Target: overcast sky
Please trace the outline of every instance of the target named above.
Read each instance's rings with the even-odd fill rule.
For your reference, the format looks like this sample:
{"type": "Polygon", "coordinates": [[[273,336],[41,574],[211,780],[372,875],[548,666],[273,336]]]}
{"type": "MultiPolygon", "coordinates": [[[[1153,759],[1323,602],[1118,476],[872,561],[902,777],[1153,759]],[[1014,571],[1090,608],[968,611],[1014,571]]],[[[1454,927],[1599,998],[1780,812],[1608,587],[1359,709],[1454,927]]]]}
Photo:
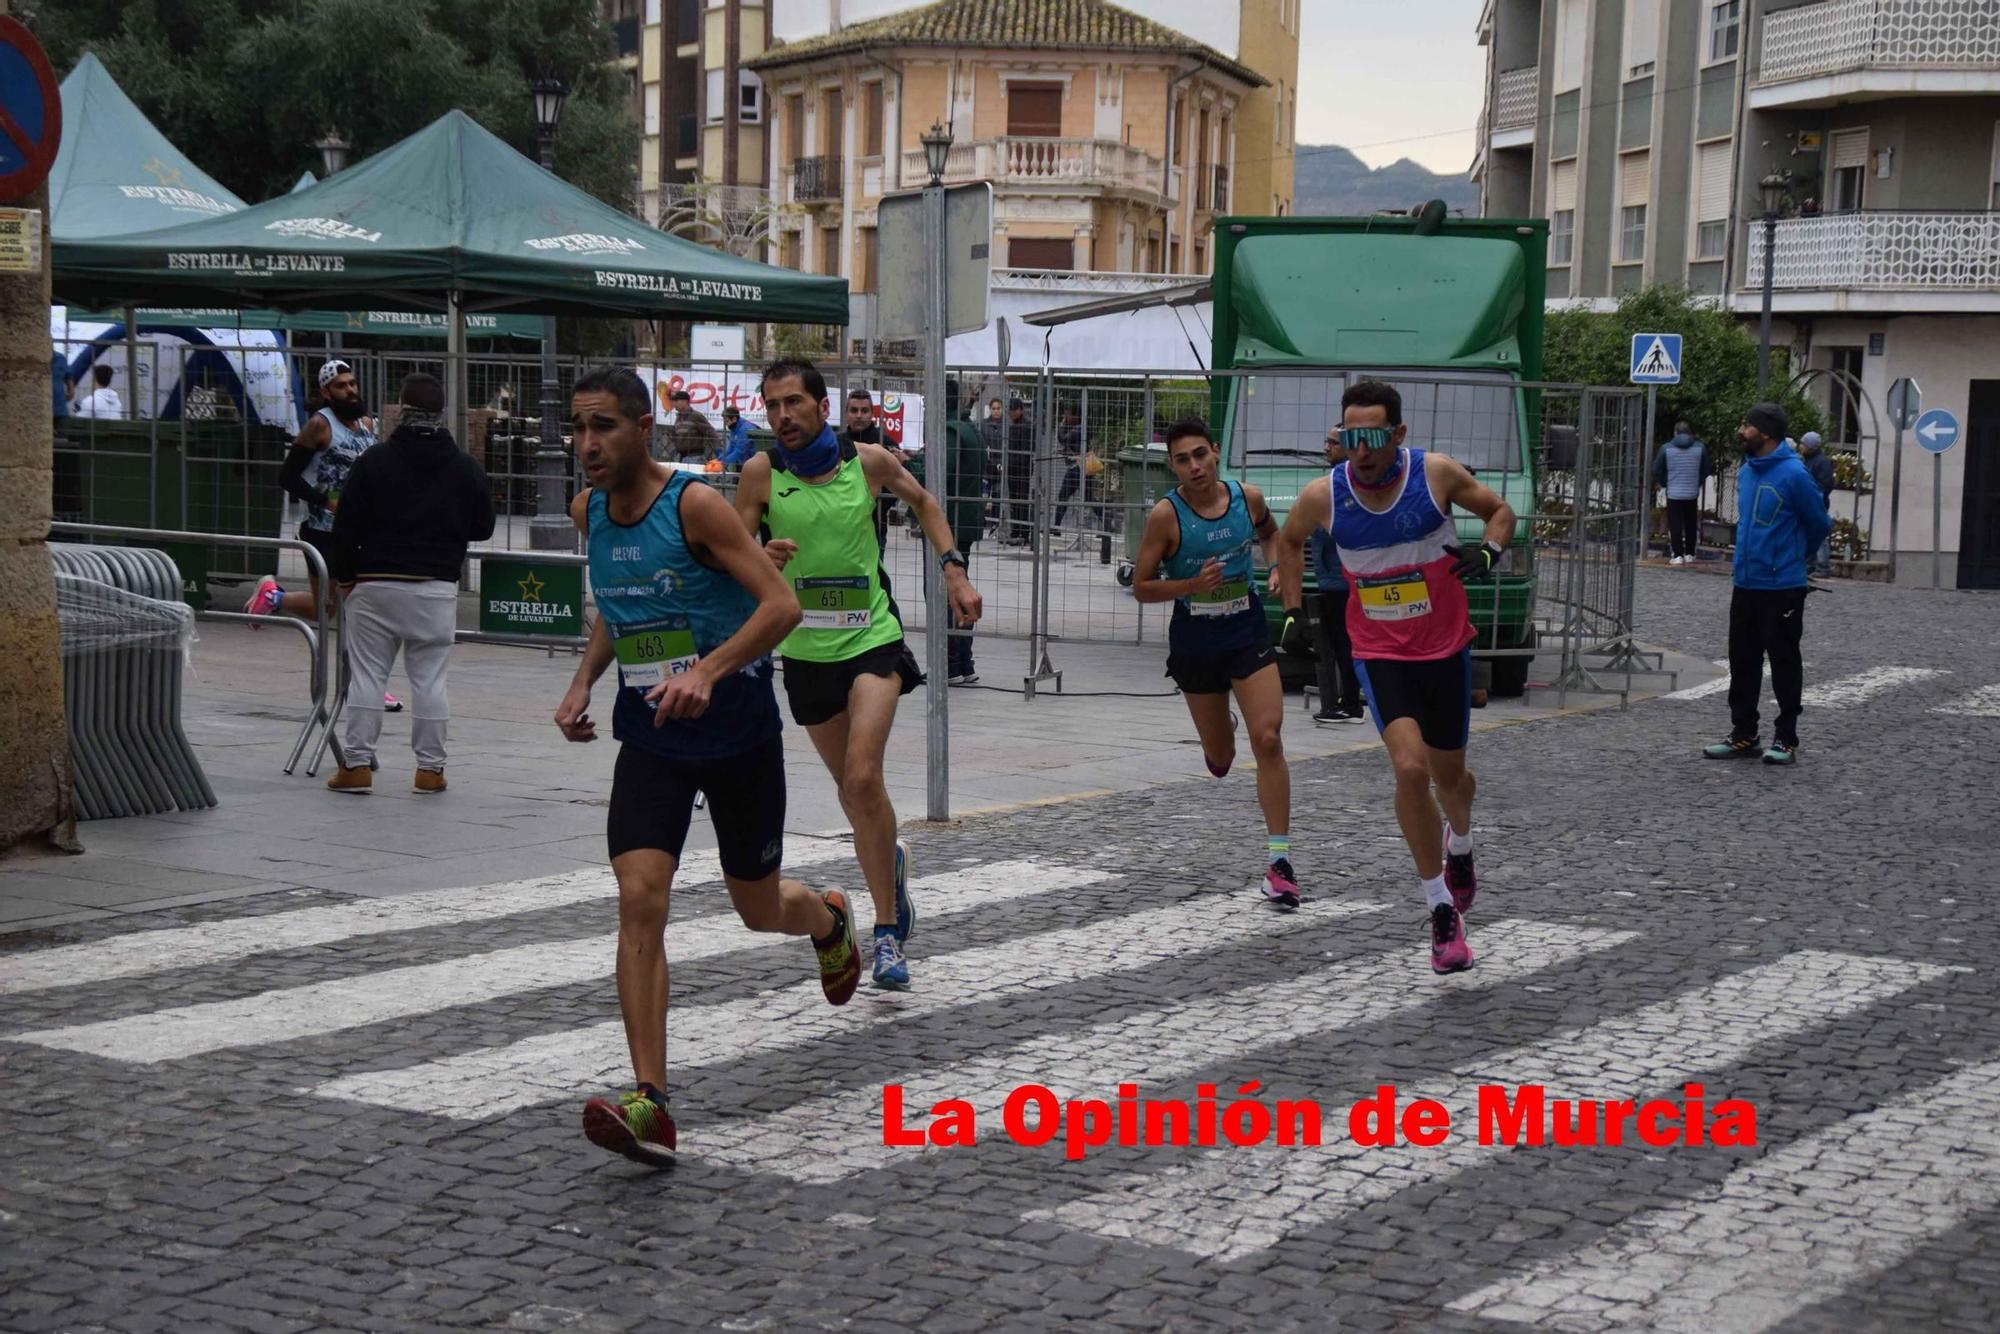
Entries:
{"type": "Polygon", "coordinates": [[[1299,76],[1298,140],[1305,144],[1340,144],[1354,149],[1371,167],[1408,157],[1437,172],[1465,173],[1472,161],[1475,125],[1482,102],[1485,52],[1474,35],[1482,0],[1304,0],[1299,76]]]}

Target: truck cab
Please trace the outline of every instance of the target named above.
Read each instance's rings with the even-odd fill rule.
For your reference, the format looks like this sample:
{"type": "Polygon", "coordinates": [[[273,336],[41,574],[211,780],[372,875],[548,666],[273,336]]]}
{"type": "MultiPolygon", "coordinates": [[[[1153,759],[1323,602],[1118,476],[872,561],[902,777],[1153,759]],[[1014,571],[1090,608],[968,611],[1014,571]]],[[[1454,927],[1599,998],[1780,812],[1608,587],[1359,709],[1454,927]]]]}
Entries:
{"type": "MultiPolygon", "coordinates": [[[[1323,439],[1340,418],[1339,398],[1355,378],[1383,379],[1399,389],[1411,445],[1456,458],[1523,516],[1535,513],[1539,395],[1523,386],[1541,380],[1547,223],[1540,220],[1451,219],[1434,203],[1416,216],[1220,218],[1213,288],[1213,369],[1236,373],[1212,380],[1211,420],[1220,422],[1230,473],[1261,490],[1280,521],[1306,483],[1326,473],[1323,439]]],[[[1532,547],[1523,531],[1494,577],[1467,585],[1478,656],[1491,658],[1494,695],[1521,694],[1534,645],[1535,571],[1532,547]]],[[[1484,525],[1468,514],[1454,516],[1461,540],[1477,543],[1484,525]]],[[[1275,641],[1284,611],[1270,606],[1275,641]]]]}

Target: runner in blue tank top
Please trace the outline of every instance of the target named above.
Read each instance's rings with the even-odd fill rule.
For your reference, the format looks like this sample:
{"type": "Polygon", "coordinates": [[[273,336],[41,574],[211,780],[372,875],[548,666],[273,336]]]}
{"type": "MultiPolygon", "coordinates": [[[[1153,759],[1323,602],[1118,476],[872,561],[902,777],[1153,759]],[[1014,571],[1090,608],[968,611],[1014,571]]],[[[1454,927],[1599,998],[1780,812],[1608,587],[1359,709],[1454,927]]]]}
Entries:
{"type": "Polygon", "coordinates": [[[1173,602],[1167,671],[1180,688],[1197,731],[1209,772],[1219,779],[1229,771],[1235,755],[1234,725],[1229,707],[1232,690],[1250,736],[1268,841],[1264,891],[1269,902],[1290,909],[1299,905],[1299,888],[1289,856],[1290,776],[1281,741],[1283,687],[1255,579],[1252,544],[1260,541],[1272,569],[1277,527],[1258,489],[1220,477],[1221,457],[1204,422],[1189,417],[1167,430],[1168,461],[1180,484],[1150,512],[1135,566],[1133,593],[1138,602],[1173,602]]]}
{"type": "Polygon", "coordinates": [[[859,962],[846,898],[837,890],[820,893],[779,875],[785,812],[784,753],[772,680],[771,652],[802,618],[797,598],[715,489],[650,460],[651,395],[630,369],[602,369],[580,378],[573,389],[573,441],[591,488],[572,502],[571,517],[588,542],[590,580],[599,611],[587,649],[554,720],[568,741],[591,742],[597,733],[588,712],[593,684],[615,661],[618,682],[611,727],[619,743],[607,823],[609,852],[620,895],[616,983],[638,1088],[616,1101],[594,1097],[583,1108],[584,1131],[593,1143],[643,1163],[671,1164],[677,1143],[665,1071],[668,970],[663,948],[671,885],[685,842],[697,793],[706,796],[724,880],[738,916],[752,930],[813,937],[824,992],[831,1004],[845,1004],[859,983],[859,962]]]}

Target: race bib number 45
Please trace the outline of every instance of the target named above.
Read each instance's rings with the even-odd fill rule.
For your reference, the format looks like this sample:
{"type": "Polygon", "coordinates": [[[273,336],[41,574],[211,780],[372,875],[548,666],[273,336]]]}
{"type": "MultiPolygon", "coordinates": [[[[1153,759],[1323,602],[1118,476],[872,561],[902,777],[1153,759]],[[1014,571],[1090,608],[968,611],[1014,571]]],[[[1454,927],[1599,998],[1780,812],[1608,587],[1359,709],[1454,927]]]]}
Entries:
{"type": "Polygon", "coordinates": [[[1191,615],[1204,618],[1226,616],[1248,610],[1250,605],[1249,588],[1246,580],[1226,580],[1212,591],[1189,595],[1189,610],[1191,615]]]}
{"type": "Polygon", "coordinates": [[[1418,569],[1402,574],[1357,578],[1357,588],[1365,618],[1379,621],[1400,621],[1428,615],[1432,608],[1431,598],[1424,574],[1418,569]]]}
{"type": "Polygon", "coordinates": [[[624,686],[649,691],[667,679],[692,670],[699,658],[693,632],[684,616],[651,622],[628,628],[614,637],[613,646],[624,686]]]}
{"type": "Polygon", "coordinates": [[[830,576],[794,579],[795,590],[803,612],[802,627],[819,630],[848,630],[866,628],[871,624],[872,587],[867,575],[848,576],[830,576]]]}

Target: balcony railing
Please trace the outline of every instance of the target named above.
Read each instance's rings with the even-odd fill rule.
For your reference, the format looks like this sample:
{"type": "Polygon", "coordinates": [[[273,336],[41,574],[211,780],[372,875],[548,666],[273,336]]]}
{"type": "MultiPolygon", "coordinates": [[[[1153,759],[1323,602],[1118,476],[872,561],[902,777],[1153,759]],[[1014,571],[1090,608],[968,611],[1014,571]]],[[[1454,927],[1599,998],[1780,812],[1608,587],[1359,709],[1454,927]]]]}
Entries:
{"type": "Polygon", "coordinates": [[[841,200],[842,194],[842,158],[834,154],[796,159],[792,165],[791,201],[803,203],[841,200]]]}
{"type": "MultiPolygon", "coordinates": [[[[1165,169],[1162,161],[1138,148],[1111,140],[1011,136],[954,144],[947,157],[945,176],[946,181],[982,180],[1009,186],[1060,185],[1130,189],[1161,195],[1165,169]]],[[[903,181],[922,182],[927,176],[922,151],[905,153],[903,181]]]]}
{"type": "Polygon", "coordinates": [[[1991,69],[2000,62],[2000,9],[1990,0],[1827,0],[1770,15],[1764,20],[1759,84],[1771,83],[1873,67],[1905,69],[1991,69]]]}
{"type": "MultiPolygon", "coordinates": [[[[1772,286],[1779,290],[1907,290],[2000,292],[2000,211],[1944,212],[1870,211],[1781,220],[1776,227],[1772,286]]],[[[1755,290],[1763,284],[1763,224],[1753,222],[1748,229],[1749,255],[1745,289],[1755,290]]]]}
{"type": "Polygon", "coordinates": [[[1531,67],[1499,72],[1496,80],[1494,114],[1491,127],[1496,131],[1531,126],[1535,123],[1539,83],[1539,68],[1531,67]]]}

